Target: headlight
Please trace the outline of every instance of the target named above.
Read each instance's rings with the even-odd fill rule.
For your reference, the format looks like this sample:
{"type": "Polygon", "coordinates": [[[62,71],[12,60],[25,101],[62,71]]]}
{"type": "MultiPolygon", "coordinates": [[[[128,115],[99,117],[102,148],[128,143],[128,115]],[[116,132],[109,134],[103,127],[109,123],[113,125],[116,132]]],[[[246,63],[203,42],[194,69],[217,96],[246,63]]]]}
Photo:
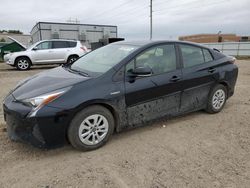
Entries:
{"type": "Polygon", "coordinates": [[[72,87],[69,87],[65,88],[49,93],[36,97],[31,98],[22,100],[21,102],[27,105],[32,107],[33,108],[31,112],[30,112],[28,116],[31,117],[35,116],[38,110],[43,106],[51,102],[59,97],[64,93],[70,89],[72,87]]]}

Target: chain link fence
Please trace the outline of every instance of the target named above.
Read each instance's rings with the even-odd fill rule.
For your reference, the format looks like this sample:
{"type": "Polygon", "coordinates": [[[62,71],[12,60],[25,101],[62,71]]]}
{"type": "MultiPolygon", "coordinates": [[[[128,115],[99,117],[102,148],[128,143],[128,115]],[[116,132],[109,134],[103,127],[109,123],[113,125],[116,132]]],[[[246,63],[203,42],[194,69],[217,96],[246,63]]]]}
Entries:
{"type": "Polygon", "coordinates": [[[204,43],[202,44],[210,48],[215,48],[219,50],[223,53],[227,55],[235,56],[240,57],[250,57],[250,42],[223,42],[219,43],[204,43]]]}

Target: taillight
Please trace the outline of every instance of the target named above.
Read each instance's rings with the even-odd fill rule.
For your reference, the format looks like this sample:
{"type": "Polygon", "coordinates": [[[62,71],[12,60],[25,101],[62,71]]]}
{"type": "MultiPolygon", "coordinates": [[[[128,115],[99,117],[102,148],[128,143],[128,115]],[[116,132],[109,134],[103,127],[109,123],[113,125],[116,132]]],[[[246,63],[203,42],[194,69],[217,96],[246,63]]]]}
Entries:
{"type": "Polygon", "coordinates": [[[87,48],[83,46],[79,48],[85,52],[87,52],[87,48]]]}

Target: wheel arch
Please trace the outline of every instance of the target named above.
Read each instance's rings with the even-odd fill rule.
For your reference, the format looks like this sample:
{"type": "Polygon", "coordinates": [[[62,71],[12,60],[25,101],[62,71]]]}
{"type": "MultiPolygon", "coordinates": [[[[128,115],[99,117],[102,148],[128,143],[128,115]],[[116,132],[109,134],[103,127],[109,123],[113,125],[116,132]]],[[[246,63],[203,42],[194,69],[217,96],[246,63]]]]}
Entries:
{"type": "Polygon", "coordinates": [[[79,59],[79,55],[77,54],[72,54],[68,55],[68,56],[66,60],[67,63],[69,59],[69,58],[73,56],[77,56],[79,59]]]}
{"type": "MultiPolygon", "coordinates": [[[[76,110],[74,112],[72,116],[72,120],[74,116],[79,112],[88,107],[93,106],[101,106],[105,108],[110,111],[110,112],[112,115],[114,119],[115,125],[115,131],[118,132],[120,123],[119,113],[118,112],[114,106],[115,105],[113,105],[108,102],[104,100],[92,100],[94,101],[89,101],[78,106],[76,110]]],[[[69,125],[67,128],[68,129],[69,125]]]]}
{"type": "Polygon", "coordinates": [[[227,97],[228,99],[228,95],[230,90],[228,82],[224,80],[222,80],[217,84],[220,84],[224,86],[225,86],[225,87],[227,91],[227,97]]]}
{"type": "Polygon", "coordinates": [[[19,55],[21,56],[17,56],[14,61],[14,66],[16,66],[17,60],[20,58],[25,57],[23,58],[28,58],[32,66],[33,64],[30,57],[26,55],[19,55]]]}

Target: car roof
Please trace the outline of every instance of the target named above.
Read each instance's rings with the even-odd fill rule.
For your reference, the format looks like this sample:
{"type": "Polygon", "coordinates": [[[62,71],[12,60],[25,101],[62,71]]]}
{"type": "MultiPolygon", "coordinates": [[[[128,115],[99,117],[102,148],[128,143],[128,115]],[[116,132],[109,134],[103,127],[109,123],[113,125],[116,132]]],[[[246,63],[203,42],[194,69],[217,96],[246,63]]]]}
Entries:
{"type": "Polygon", "coordinates": [[[192,42],[185,41],[173,40],[142,40],[140,41],[121,41],[113,43],[114,44],[119,44],[128,45],[139,46],[154,45],[165,43],[169,43],[173,42],[175,43],[186,44],[193,45],[204,48],[208,48],[207,47],[201,44],[192,42]]]}
{"type": "Polygon", "coordinates": [[[38,42],[51,41],[64,41],[75,42],[79,42],[77,40],[63,39],[52,39],[48,40],[43,40],[38,42]]]}

